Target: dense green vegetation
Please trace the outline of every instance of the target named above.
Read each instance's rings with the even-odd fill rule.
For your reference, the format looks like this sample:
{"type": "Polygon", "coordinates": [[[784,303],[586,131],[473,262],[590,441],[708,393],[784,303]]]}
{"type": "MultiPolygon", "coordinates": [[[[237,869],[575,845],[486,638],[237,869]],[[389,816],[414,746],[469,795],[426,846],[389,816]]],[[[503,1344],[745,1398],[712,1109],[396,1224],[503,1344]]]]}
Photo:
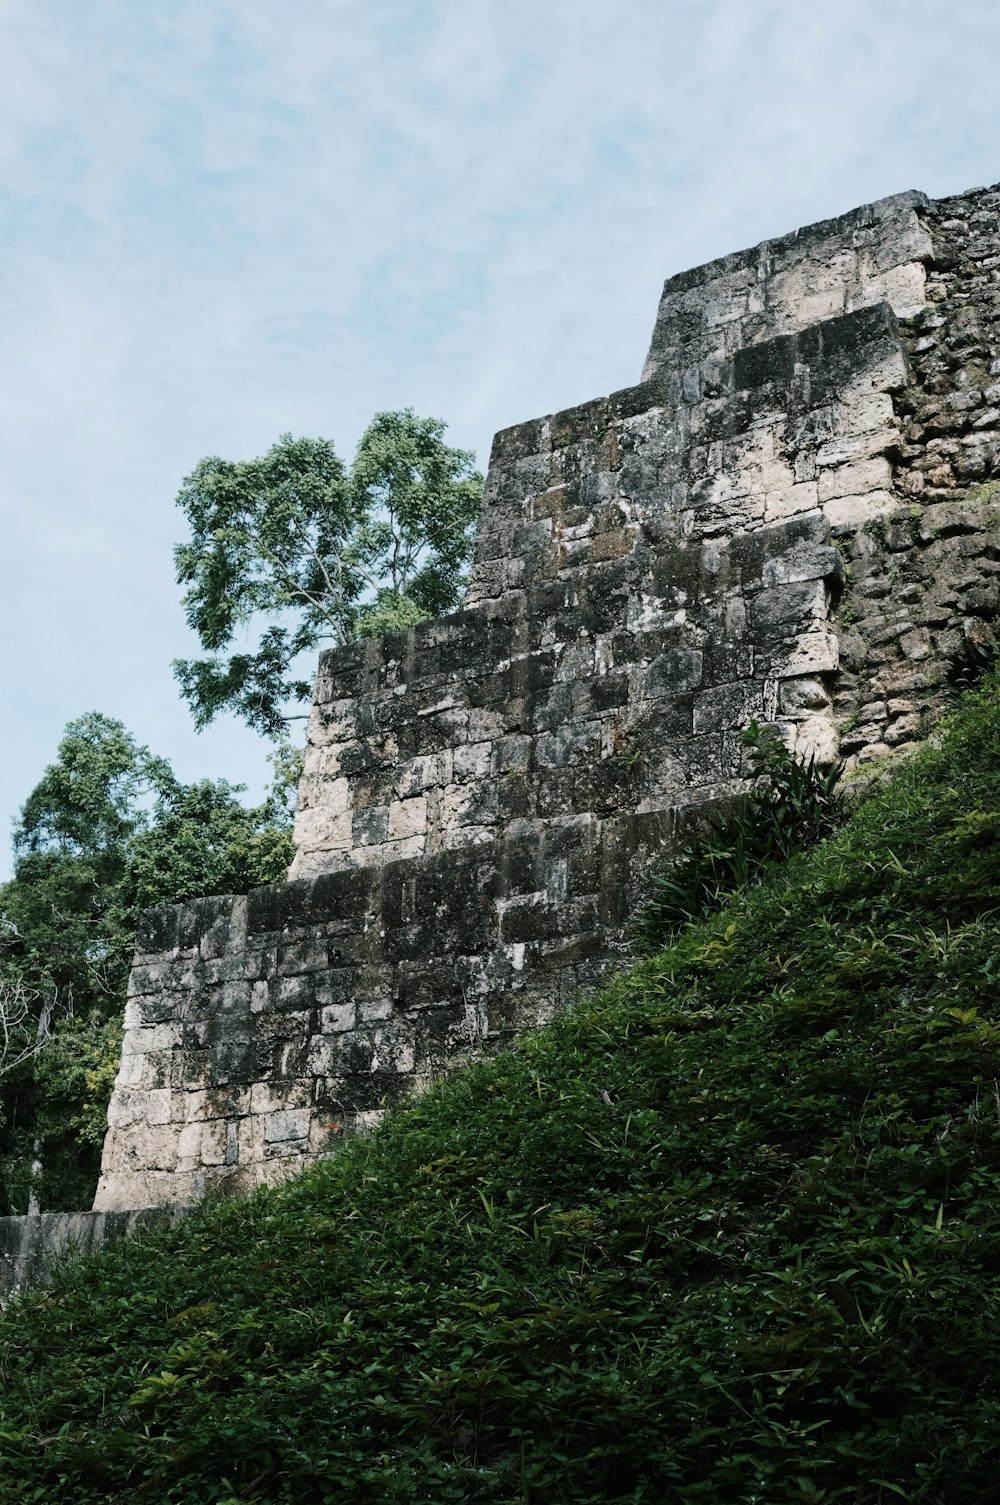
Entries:
{"type": "Polygon", "coordinates": [[[248,1502],[624,1502],[732,1505],[987,1501],[995,1498],[1000,1420],[995,1378],[1000,1366],[1000,1037],[996,977],[1000,956],[1000,682],[993,676],[968,696],[942,741],[899,768],[835,836],[685,932],[667,949],[493,1063],[466,1070],[284,1190],[207,1208],[116,1253],[65,1268],[50,1291],[28,1295],[1,1322],[0,1496],[5,1500],[248,1502]]]}
{"type": "Polygon", "coordinates": [[[361,438],[351,469],[346,470],[330,440],[282,437],[265,455],[243,463],[205,457],[185,480],[177,499],[189,526],[189,538],[175,550],[178,582],[185,586],[185,614],[209,658],[174,661],[175,676],[200,728],[228,709],[268,736],[283,733],[291,708],[309,700],[313,662],[303,672],[301,655],[324,643],[401,629],[456,608],[461,601],[483,486],[473,453],[444,444],[445,422],[405,410],[377,413],[361,438]],[[256,639],[256,647],[247,652],[247,636],[256,639]]]}
{"type": "Polygon", "coordinates": [[[90,1205],[97,1179],[108,1101],[120,1055],[121,1017],[139,917],[146,907],[222,892],[238,893],[285,876],[292,854],[288,792],[294,786],[299,760],[287,747],[274,755],[276,778],[271,795],[259,807],[247,808],[226,781],[181,784],[166,761],[138,744],[120,722],[94,712],[68,724],[56,756],[26,801],[14,833],[15,877],[0,886],[0,1211],[22,1213],[30,1206],[71,1210],[90,1205]],[[44,1008],[54,1031],[45,1049],[8,1071],[17,1049],[3,1057],[3,1020],[22,1002],[18,1046],[34,1045],[38,1015],[44,1008]]]}

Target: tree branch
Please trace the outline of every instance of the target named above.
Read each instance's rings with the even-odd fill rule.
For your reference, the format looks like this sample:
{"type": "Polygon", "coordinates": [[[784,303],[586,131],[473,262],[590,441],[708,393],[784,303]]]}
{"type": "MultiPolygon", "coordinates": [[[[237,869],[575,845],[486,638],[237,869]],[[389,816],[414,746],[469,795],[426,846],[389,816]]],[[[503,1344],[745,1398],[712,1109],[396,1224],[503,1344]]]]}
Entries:
{"type": "Polygon", "coordinates": [[[52,1037],[52,1017],[57,1000],[57,989],[53,986],[43,992],[26,986],[20,981],[0,980],[0,1076],[7,1074],[43,1049],[52,1037]],[[36,1005],[38,1009],[37,1020],[34,1012],[36,1005]]]}

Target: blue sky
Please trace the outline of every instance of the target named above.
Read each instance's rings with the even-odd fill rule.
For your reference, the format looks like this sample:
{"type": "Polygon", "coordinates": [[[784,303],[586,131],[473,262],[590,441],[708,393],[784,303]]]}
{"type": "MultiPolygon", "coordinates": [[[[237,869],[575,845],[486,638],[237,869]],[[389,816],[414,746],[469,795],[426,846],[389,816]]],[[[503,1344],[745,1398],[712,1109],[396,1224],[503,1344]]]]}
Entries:
{"type": "Polygon", "coordinates": [[[261,791],[267,745],[232,721],[196,736],[171,678],[170,659],[197,651],[183,621],[170,553],[182,533],[174,499],[181,480],[204,454],[247,459],[284,432],[331,437],[346,460],[374,411],[408,405],[449,422],[449,438],[486,456],[495,429],[637,381],[664,277],[712,257],[911,186],[938,195],[1000,180],[1000,6],[989,0],[774,0],[189,0],[0,0],[0,822],[4,830],[55,751],[64,723],[92,708],[117,717],[188,779],[224,776],[261,791]]]}

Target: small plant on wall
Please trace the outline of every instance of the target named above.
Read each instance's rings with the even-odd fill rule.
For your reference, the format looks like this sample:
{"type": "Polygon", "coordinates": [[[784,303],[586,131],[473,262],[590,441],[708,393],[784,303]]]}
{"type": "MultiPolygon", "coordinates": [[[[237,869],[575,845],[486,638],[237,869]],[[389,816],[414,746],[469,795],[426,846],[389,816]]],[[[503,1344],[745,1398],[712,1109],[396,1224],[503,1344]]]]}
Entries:
{"type": "Polygon", "coordinates": [[[650,955],[660,950],[687,924],[718,909],[737,891],[759,880],[769,864],[782,861],[830,833],[842,819],[842,800],[837,788],[843,764],[819,767],[814,756],[807,761],[795,756],[775,732],[754,722],[739,735],[756,781],[752,790],[739,798],[734,807],[691,841],[679,858],[653,874],[650,898],[637,915],[632,932],[641,951],[650,955]]]}

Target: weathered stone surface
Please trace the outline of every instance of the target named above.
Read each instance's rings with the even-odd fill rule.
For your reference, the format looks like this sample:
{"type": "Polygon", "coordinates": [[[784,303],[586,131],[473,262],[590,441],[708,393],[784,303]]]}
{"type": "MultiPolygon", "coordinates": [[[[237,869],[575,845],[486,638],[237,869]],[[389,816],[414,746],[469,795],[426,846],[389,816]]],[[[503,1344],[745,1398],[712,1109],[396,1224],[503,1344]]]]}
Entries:
{"type": "Polygon", "coordinates": [[[882,301],[890,304],[899,316],[910,316],[924,305],[925,264],[931,253],[931,239],[921,213],[929,202],[921,192],[896,195],[673,277],[665,283],[644,375],[705,384],[714,382],[714,366],[740,349],[882,301]]]}
{"type": "Polygon", "coordinates": [[[88,1253],[123,1242],[140,1228],[170,1216],[180,1215],[181,1208],[164,1208],[136,1211],[57,1213],[0,1217],[0,1304],[23,1290],[45,1284],[58,1261],[76,1254],[88,1253]]]}
{"type": "Polygon", "coordinates": [[[802,756],[864,764],[909,746],[935,723],[949,658],[967,637],[983,641],[1000,607],[1000,451],[1000,189],[935,203],[906,193],[692,271],[666,283],[642,384],[499,433],[494,443],[466,608],[444,619],[322,655],[299,797],[293,880],[238,899],[212,899],[147,915],[138,943],[121,1071],[111,1107],[98,1208],[190,1201],[208,1186],[239,1188],[279,1178],[447,1067],[542,1021],[620,962],[651,863],[742,787],[747,772],[738,733],[752,717],[773,727],[802,756]]]}

